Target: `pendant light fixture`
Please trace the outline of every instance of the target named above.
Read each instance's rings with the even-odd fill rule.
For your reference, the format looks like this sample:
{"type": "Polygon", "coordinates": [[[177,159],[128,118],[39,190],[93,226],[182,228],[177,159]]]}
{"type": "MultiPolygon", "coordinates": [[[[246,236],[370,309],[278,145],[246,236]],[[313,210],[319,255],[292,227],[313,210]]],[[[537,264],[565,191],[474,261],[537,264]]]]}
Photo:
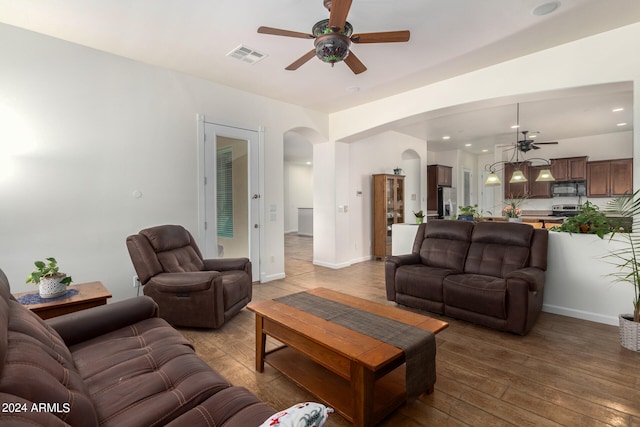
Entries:
{"type": "MultiPolygon", "coordinates": [[[[519,103],[517,105],[516,138],[516,142],[514,146],[515,154],[515,160],[513,157],[508,161],[499,161],[489,165],[485,165],[485,171],[489,172],[486,180],[485,185],[489,186],[500,185],[501,181],[497,173],[505,169],[506,164],[513,164],[514,170],[509,180],[510,184],[529,182],[521,169],[521,164],[527,162],[538,161],[548,168],[541,169],[535,181],[540,182],[550,182],[555,180],[550,170],[551,160],[540,158],[534,158],[526,159],[524,151],[521,159],[518,157],[521,150],[519,146],[519,103]]],[[[527,131],[523,131],[525,141],[527,131]]]]}

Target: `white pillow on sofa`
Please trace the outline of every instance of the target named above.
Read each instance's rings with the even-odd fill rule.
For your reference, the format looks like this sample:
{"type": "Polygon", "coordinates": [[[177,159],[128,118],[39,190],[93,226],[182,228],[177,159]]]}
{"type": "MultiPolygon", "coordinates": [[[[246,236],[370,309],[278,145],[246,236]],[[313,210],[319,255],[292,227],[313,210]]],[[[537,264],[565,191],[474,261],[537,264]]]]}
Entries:
{"type": "Polygon", "coordinates": [[[334,412],[334,410],[319,403],[311,402],[300,403],[273,415],[263,423],[259,427],[322,427],[325,423],[329,414],[334,412]]]}

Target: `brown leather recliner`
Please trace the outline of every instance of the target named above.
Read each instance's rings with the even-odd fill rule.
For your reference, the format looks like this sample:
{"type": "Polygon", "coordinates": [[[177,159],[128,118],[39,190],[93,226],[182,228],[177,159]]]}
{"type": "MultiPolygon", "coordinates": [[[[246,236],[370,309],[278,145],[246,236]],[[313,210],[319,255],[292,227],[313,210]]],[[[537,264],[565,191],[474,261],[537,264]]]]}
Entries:
{"type": "Polygon", "coordinates": [[[246,258],[204,259],[190,232],[180,225],[162,225],[141,230],[138,234],[127,237],[126,242],[129,253],[145,295],[151,297],[160,307],[160,316],[175,326],[218,328],[241,310],[252,300],[252,273],[250,260],[246,258]]]}

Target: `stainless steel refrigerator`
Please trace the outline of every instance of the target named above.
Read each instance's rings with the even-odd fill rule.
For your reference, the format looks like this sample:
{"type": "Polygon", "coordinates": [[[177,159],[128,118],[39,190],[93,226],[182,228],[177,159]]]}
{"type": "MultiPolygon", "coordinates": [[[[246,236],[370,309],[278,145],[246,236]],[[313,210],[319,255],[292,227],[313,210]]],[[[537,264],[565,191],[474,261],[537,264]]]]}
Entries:
{"type": "Polygon", "coordinates": [[[438,187],[438,218],[443,219],[448,219],[457,214],[457,195],[456,188],[448,187],[438,187]]]}

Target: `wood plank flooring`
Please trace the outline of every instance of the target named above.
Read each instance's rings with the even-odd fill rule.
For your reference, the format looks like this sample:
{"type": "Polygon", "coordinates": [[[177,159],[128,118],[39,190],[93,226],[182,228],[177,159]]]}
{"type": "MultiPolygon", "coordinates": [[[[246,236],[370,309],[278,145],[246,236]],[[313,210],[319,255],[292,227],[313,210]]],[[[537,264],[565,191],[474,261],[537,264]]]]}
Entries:
{"type": "MultiPolygon", "coordinates": [[[[458,426],[470,425],[479,426],[640,426],[640,354],[620,347],[617,327],[547,313],[543,313],[532,331],[524,337],[499,332],[441,316],[433,316],[450,322],[449,328],[437,335],[437,379],[435,392],[399,409],[382,422],[381,426],[392,427],[437,425],[458,426]]],[[[268,366],[262,374],[255,372],[255,329],[253,313],[244,310],[219,330],[180,329],[182,333],[195,344],[197,353],[233,384],[246,387],[276,409],[283,409],[301,401],[314,400],[312,396],[268,366]]],[[[306,289],[321,286],[387,304],[384,288],[384,261],[361,262],[345,269],[335,270],[314,266],[311,262],[312,238],[289,234],[285,237],[286,279],[253,285],[253,301],[269,299],[306,289]]],[[[349,426],[348,421],[333,413],[325,426],[349,426]]]]}

